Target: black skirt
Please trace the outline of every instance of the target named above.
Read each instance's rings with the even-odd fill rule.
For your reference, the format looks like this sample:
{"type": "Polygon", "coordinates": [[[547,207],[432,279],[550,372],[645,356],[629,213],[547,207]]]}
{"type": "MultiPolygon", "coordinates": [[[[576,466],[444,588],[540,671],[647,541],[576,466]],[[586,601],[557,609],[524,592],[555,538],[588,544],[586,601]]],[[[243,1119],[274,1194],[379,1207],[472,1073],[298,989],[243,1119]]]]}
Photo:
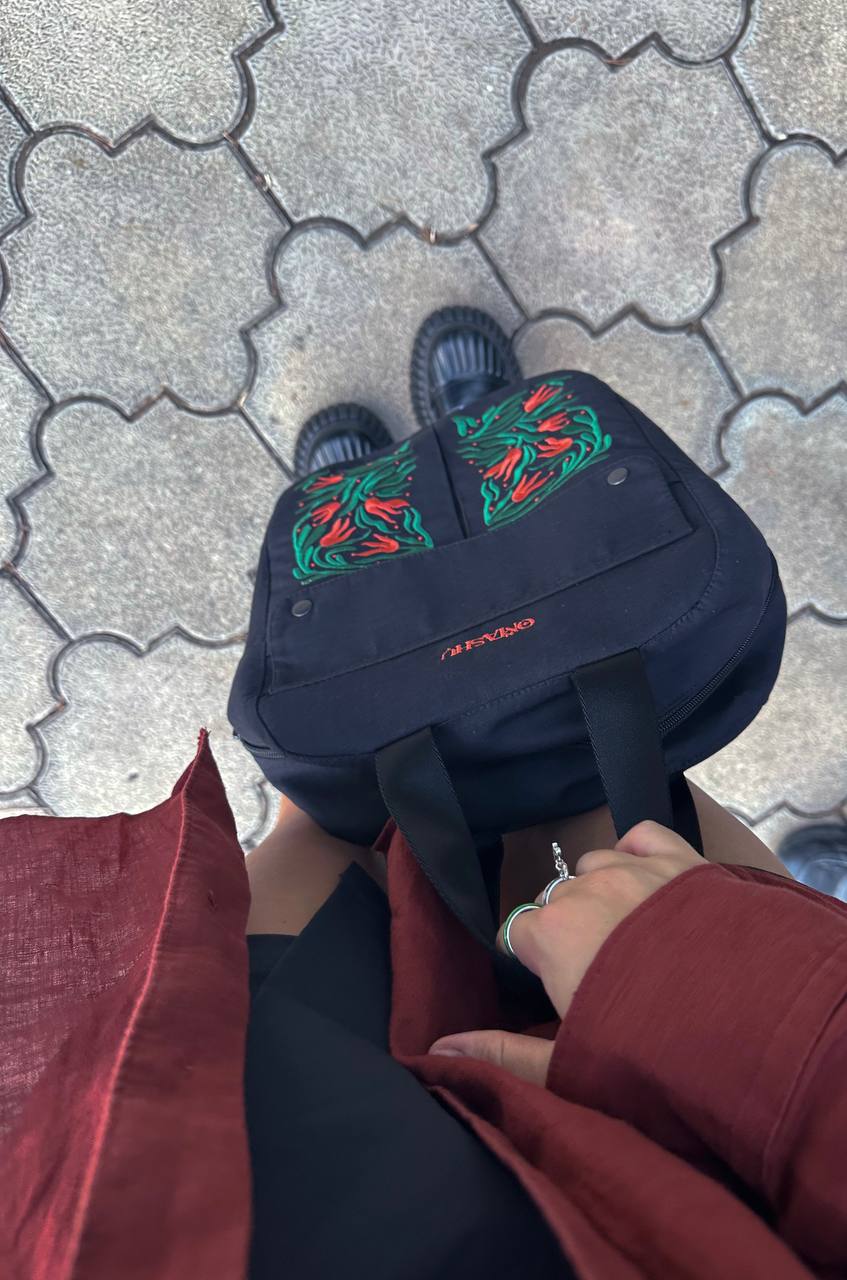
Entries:
{"type": "Polygon", "coordinates": [[[249,935],[251,1005],[245,1072],[246,1109],[253,1174],[253,1226],[249,1280],[326,1280],[360,1276],[369,1280],[501,1280],[524,1274],[536,1280],[571,1280],[575,1275],[536,1207],[516,1179],[460,1120],[434,1097],[387,1052],[390,1002],[389,910],[385,894],[356,863],[341,878],[337,889],[299,936],[249,935]]]}

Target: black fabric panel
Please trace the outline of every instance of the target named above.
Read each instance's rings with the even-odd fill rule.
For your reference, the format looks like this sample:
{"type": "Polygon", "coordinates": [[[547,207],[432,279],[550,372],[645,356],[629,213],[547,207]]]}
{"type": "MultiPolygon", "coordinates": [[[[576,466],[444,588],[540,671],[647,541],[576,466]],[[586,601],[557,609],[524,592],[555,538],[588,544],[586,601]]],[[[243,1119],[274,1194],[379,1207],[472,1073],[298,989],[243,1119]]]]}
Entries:
{"type": "MultiPolygon", "coordinates": [[[[355,865],[342,877],[337,890],[300,935],[286,946],[252,1004],[247,1044],[245,1094],[254,1186],[253,1220],[249,1280],[331,1280],[354,1275],[376,1280],[511,1280],[518,1274],[538,1280],[574,1280],[575,1275],[537,1209],[512,1175],[460,1121],[387,1053],[390,988],[389,919],[385,895],[363,870],[355,865]]],[[[250,944],[251,959],[261,966],[270,952],[261,939],[250,944]]]]}
{"type": "Polygon", "coordinates": [[[255,998],[264,982],[278,962],[296,939],[292,935],[270,934],[252,934],[247,936],[250,992],[251,1000],[255,998]]]}

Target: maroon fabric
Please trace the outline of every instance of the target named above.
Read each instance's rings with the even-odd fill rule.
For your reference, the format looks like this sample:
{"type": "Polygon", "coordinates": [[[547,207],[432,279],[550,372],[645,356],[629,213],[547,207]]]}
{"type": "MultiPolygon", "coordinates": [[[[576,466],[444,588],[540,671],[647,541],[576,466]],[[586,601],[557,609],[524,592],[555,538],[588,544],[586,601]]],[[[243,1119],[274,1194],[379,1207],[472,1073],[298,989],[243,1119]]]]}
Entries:
{"type": "Polygon", "coordinates": [[[245,931],[249,894],[243,858],[217,769],[203,732],[196,757],[168,800],[147,813],[94,819],[9,818],[0,823],[0,949],[2,953],[0,1111],[3,1124],[0,1271],[5,1280],[195,1280],[230,1280],[243,1274],[248,1245],[250,1201],[249,1160],[242,1101],[243,1056],[249,1004],[245,931]]]}
{"type": "MultiPolygon", "coordinates": [[[[847,1143],[847,907],[769,873],[705,865],[692,869],[655,894],[614,931],[591,967],[563,1024],[533,1031],[556,1039],[546,1088],[529,1085],[495,1066],[425,1053],[433,1038],[453,1031],[499,1025],[497,993],[488,957],[444,908],[397,832],[388,827],[380,843],[388,859],[394,974],[390,1050],[511,1168],[539,1207],[579,1275],[594,1280],[837,1277],[847,1273],[847,1186],[841,1156],[847,1143]],[[773,1230],[728,1190],[732,1171],[760,1196],[774,1222],[773,1230]]],[[[3,1052],[0,1074],[4,1182],[2,1274],[16,1280],[236,1280],[245,1273],[249,1228],[249,1171],[241,1089],[248,991],[244,931],[249,897],[243,859],[205,732],[194,761],[168,801],[146,814],[98,819],[16,818],[0,822],[3,1052]]]]}

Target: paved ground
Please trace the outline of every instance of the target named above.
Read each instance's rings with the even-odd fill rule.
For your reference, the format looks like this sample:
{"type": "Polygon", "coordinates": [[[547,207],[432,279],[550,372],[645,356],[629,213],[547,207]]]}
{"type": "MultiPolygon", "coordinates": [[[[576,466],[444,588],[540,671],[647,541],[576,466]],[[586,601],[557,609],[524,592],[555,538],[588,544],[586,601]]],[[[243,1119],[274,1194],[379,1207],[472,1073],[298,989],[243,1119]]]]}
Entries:
{"type": "Polygon", "coordinates": [[[120,6],[84,0],[7,0],[0,15],[0,490],[0,629],[0,809],[96,814],[157,804],[191,755],[199,723],[209,724],[246,845],[266,827],[270,798],[226,726],[225,703],[249,607],[251,576],[266,517],[289,476],[293,439],[305,415],[341,396],[371,405],[400,437],[412,428],[406,368],[415,327],[433,307],[462,302],[486,306],[511,330],[528,373],[568,363],[600,374],[645,408],[750,511],[777,550],[792,613],[783,671],[770,705],[738,742],[696,771],[696,777],[772,840],[797,823],[838,810],[847,797],[847,404],[844,367],[847,297],[846,34],[839,5],[783,0],[429,0],[423,7],[389,0],[256,0],[134,0],[120,6]]]}

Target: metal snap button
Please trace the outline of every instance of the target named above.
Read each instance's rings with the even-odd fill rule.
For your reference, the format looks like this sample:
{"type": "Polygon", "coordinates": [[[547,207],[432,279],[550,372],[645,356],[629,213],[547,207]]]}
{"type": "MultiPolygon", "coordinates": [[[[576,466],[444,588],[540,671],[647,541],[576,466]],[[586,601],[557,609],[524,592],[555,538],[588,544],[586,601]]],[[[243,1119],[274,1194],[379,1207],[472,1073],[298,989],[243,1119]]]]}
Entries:
{"type": "Polygon", "coordinates": [[[306,599],[302,599],[297,601],[292,605],[291,610],[292,615],[298,618],[306,616],[311,610],[313,606],[313,601],[306,599]]]}
{"type": "Polygon", "coordinates": [[[609,485],[616,486],[624,482],[628,475],[628,469],[624,467],[619,467],[612,470],[607,477],[607,482],[609,485]]]}

